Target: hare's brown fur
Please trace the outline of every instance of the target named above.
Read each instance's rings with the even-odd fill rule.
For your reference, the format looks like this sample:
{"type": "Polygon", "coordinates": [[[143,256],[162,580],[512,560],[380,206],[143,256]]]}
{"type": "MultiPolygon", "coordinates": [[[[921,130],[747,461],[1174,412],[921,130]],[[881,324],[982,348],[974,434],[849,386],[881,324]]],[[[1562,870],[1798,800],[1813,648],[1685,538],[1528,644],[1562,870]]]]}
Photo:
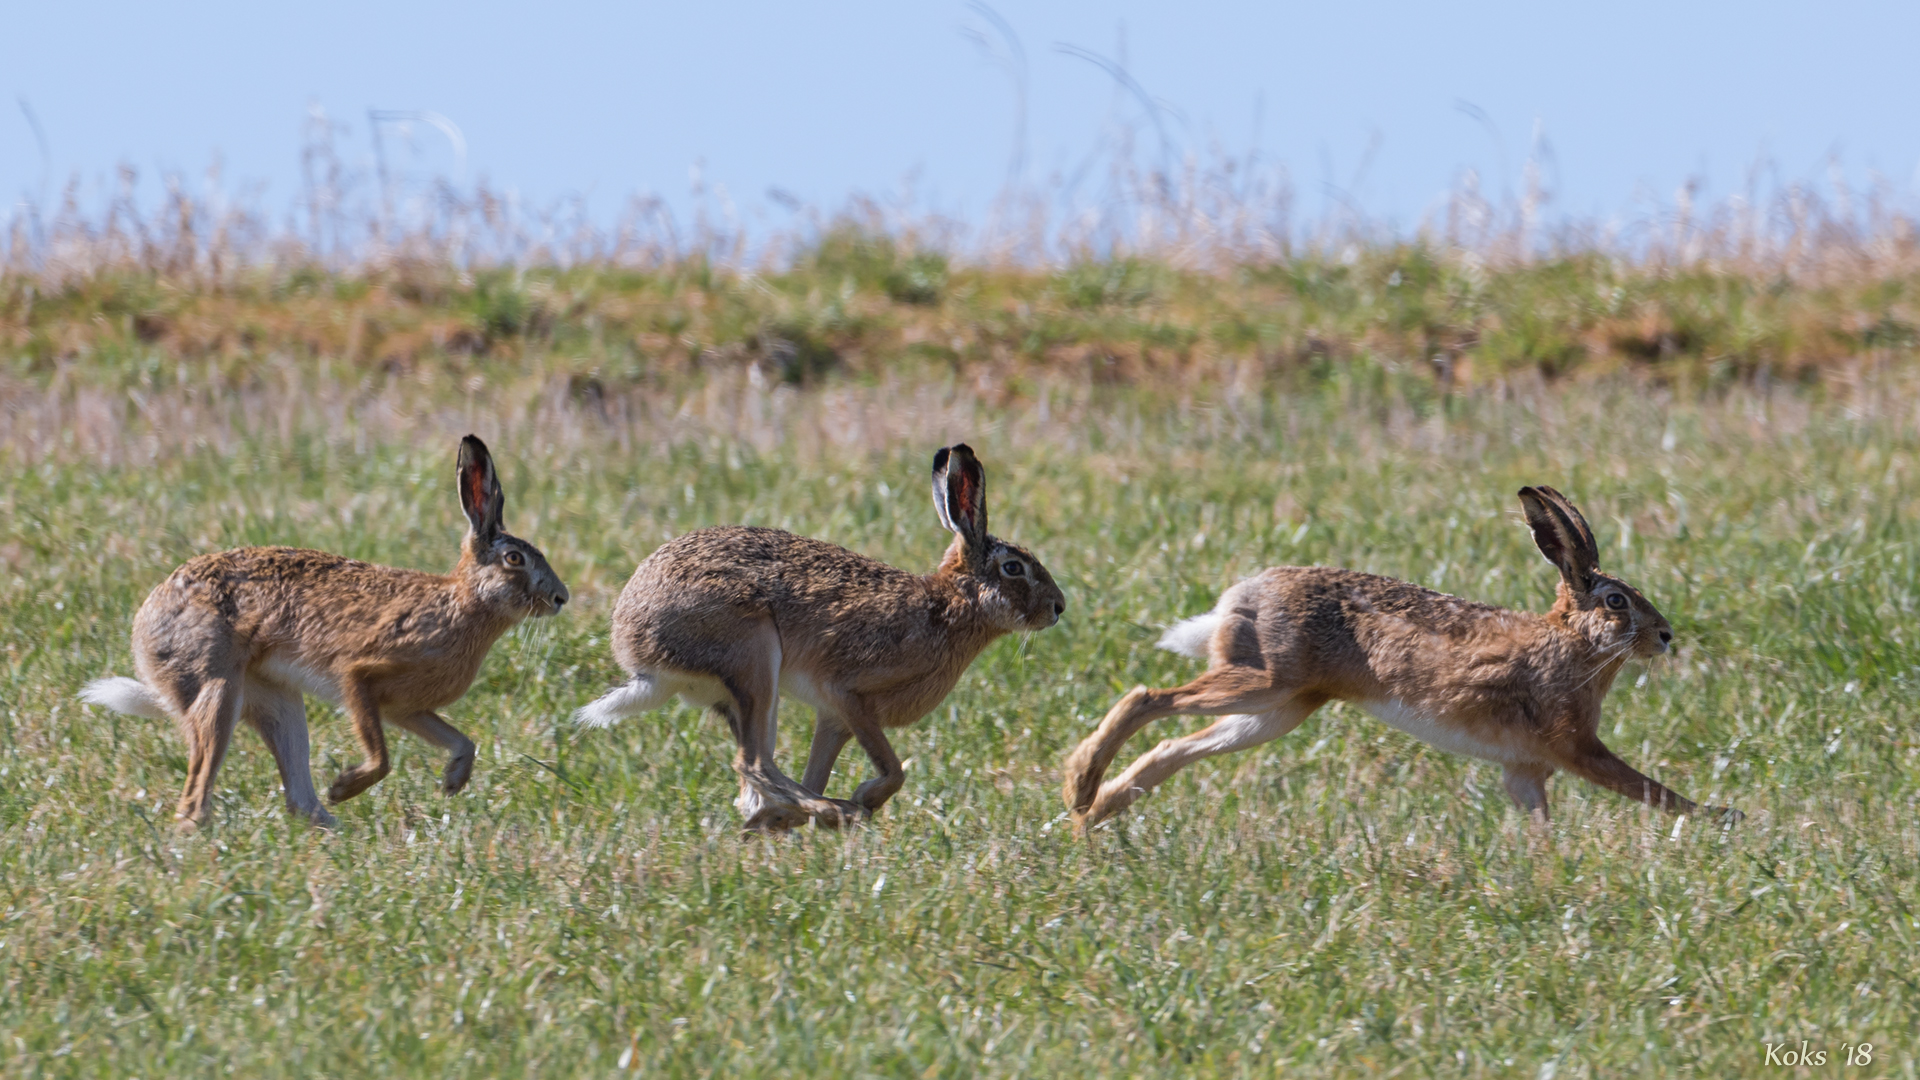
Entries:
{"type": "Polygon", "coordinates": [[[1049,627],[1065,609],[1061,592],[1031,552],[986,533],[983,472],[968,448],[956,445],[935,458],[935,509],[957,535],[937,570],[914,575],[832,544],[768,528],[716,526],[667,542],[641,563],[617,602],[612,616],[614,657],[634,679],[576,714],[583,723],[602,724],[661,705],[676,694],[724,715],[739,745],[740,807],[750,827],[784,828],[814,817],[829,826],[864,816],[883,805],[901,786],[905,774],[883,731],[913,723],[937,706],[984,647],[1007,632],[1049,627]],[[797,785],[774,764],[777,698],[783,693],[813,706],[818,717],[806,769],[797,785]],[[850,802],[823,797],[833,764],[849,739],[858,740],[879,774],[859,786],[850,802]]]}
{"type": "Polygon", "coordinates": [[[145,715],[164,714],[177,719],[189,744],[189,770],[177,815],[187,826],[202,823],[209,812],[213,783],[237,720],[243,717],[261,734],[276,758],[290,810],[324,825],[333,822],[313,791],[302,693],[312,693],[345,708],[367,760],[340,773],[327,795],[334,803],[353,797],[388,774],[390,763],[382,722],[410,731],[450,753],[442,787],[450,794],[465,786],[474,760],[475,744],[435,713],[464,695],[494,641],[528,614],[554,614],[568,597],[537,548],[499,530],[501,499],[484,446],[470,436],[462,451],[460,491],[473,525],[453,572],[443,575],[374,565],[327,553],[286,547],[254,547],[200,556],[179,567],[151,592],[135,616],[132,643],[139,680],[99,679],[82,694],[87,701],[145,715]]]}
{"type": "Polygon", "coordinates": [[[1606,748],[1597,737],[1602,700],[1625,661],[1666,652],[1672,635],[1668,622],[1636,589],[1597,570],[1597,547],[1583,517],[1560,494],[1542,486],[1520,493],[1541,549],[1563,572],[1553,607],[1543,615],[1500,609],[1379,576],[1326,567],[1278,567],[1245,580],[1224,593],[1214,612],[1174,628],[1164,645],[1208,659],[1210,669],[1186,686],[1163,690],[1135,687],[1066,759],[1064,798],[1082,829],[1116,813],[1193,760],[1253,746],[1287,733],[1328,700],[1345,700],[1438,748],[1500,763],[1507,792],[1522,809],[1546,816],[1545,780],[1561,769],[1616,792],[1677,813],[1693,813],[1696,804],[1639,773],[1606,748]],[[1206,730],[1161,743],[1109,782],[1103,777],[1123,743],[1147,723],[1174,714],[1226,715],[1206,730]]]}

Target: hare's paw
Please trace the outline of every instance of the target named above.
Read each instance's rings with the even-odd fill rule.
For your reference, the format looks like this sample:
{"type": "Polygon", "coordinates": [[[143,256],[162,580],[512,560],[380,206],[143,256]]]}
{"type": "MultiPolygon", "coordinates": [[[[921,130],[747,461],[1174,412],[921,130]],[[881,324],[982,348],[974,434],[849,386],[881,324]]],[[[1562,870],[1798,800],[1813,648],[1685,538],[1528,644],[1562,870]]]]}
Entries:
{"type": "Polygon", "coordinates": [[[1123,778],[1103,784],[1089,807],[1074,815],[1081,833],[1124,810],[1147,793],[1147,789],[1127,782],[1123,778]]]}
{"type": "Polygon", "coordinates": [[[777,803],[764,805],[744,822],[743,829],[749,833],[784,833],[805,824],[809,819],[807,814],[795,806],[777,803]]]}
{"type": "Polygon", "coordinates": [[[1096,766],[1094,750],[1084,745],[1072,751],[1063,764],[1063,800],[1076,817],[1083,817],[1094,801],[1102,780],[1102,770],[1096,766]]]}
{"type": "Polygon", "coordinates": [[[469,783],[475,760],[474,752],[470,750],[465,754],[456,756],[450,759],[443,773],[441,788],[444,794],[450,796],[458,793],[469,783]]]}
{"type": "Polygon", "coordinates": [[[871,818],[872,810],[858,802],[822,798],[807,806],[817,827],[835,829],[863,824],[871,818]]]}
{"type": "Polygon", "coordinates": [[[783,831],[805,824],[810,816],[801,804],[773,786],[743,777],[740,793],[733,802],[745,821],[744,828],[749,831],[783,831]]]}
{"type": "Polygon", "coordinates": [[[855,790],[852,801],[856,806],[863,809],[867,815],[880,809],[904,785],[904,776],[899,773],[889,776],[876,777],[863,782],[855,790]]]}
{"type": "Polygon", "coordinates": [[[356,796],[386,776],[390,770],[390,766],[383,762],[377,764],[363,763],[342,771],[328,790],[327,799],[330,803],[337,804],[356,796]]]}

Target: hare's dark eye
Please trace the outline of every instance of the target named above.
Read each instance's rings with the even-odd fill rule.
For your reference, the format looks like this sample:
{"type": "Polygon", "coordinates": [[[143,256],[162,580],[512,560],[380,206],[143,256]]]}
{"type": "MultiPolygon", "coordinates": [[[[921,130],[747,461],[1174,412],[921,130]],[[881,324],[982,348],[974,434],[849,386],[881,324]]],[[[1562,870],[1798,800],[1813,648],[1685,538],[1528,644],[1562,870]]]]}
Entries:
{"type": "Polygon", "coordinates": [[[1607,603],[1610,608],[1617,610],[1624,610],[1629,606],[1627,598],[1623,594],[1614,593],[1607,596],[1607,603]]]}
{"type": "Polygon", "coordinates": [[[524,565],[525,560],[523,555],[518,550],[509,550],[504,557],[506,564],[513,567],[519,567],[524,565]]]}
{"type": "Polygon", "coordinates": [[[1024,576],[1025,570],[1023,564],[1015,560],[1008,560],[1002,564],[1001,570],[1005,576],[1012,577],[1019,577],[1024,576]]]}

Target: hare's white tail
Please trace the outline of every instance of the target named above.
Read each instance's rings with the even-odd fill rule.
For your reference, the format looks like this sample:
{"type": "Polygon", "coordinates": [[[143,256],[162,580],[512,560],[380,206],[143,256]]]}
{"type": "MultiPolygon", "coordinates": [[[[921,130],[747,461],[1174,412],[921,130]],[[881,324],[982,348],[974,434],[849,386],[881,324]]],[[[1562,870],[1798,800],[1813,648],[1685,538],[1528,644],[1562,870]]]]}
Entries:
{"type": "Polygon", "coordinates": [[[592,727],[608,727],[626,717],[653,710],[666,702],[676,692],[657,679],[645,674],[636,674],[630,681],[577,710],[571,718],[575,724],[592,727]]]}
{"type": "Polygon", "coordinates": [[[1182,620],[1167,629],[1157,643],[1157,648],[1203,660],[1209,658],[1209,644],[1222,619],[1222,615],[1217,611],[1210,612],[1182,620]]]}
{"type": "Polygon", "coordinates": [[[143,683],[128,677],[110,677],[94,680],[83,687],[79,695],[82,702],[107,708],[124,714],[153,719],[169,719],[170,715],[157,695],[143,683]]]}

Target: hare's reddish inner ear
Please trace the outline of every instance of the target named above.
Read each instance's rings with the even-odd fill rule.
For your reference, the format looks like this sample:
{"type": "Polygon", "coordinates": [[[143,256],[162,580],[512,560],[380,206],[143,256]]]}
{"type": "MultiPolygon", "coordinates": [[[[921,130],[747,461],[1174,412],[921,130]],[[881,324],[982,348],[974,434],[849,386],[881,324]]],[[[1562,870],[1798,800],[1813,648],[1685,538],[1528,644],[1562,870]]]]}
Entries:
{"type": "Polygon", "coordinates": [[[458,487],[462,508],[469,520],[475,538],[484,543],[490,543],[499,530],[505,497],[499,486],[490,455],[484,443],[472,434],[462,440],[458,465],[458,487]]]}
{"type": "Polygon", "coordinates": [[[971,545],[984,548],[988,532],[984,488],[984,469],[966,444],[957,444],[937,452],[934,463],[934,499],[937,513],[943,525],[971,545]]]}

